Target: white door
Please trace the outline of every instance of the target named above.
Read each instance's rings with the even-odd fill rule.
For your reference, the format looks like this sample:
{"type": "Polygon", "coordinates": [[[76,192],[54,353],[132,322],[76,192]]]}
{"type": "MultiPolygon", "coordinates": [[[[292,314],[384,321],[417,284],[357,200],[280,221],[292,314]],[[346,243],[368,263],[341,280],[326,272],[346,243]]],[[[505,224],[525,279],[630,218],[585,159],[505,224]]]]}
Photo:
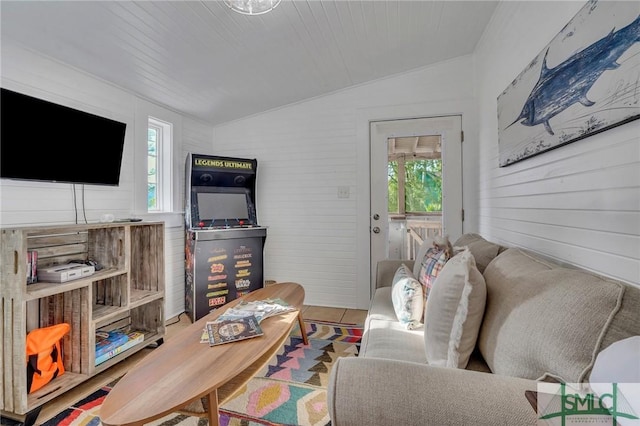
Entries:
{"type": "Polygon", "coordinates": [[[371,194],[370,227],[371,282],[373,287],[375,282],[376,266],[378,261],[389,257],[388,173],[388,143],[389,139],[437,135],[441,137],[442,166],[442,219],[443,235],[448,235],[451,241],[455,241],[462,233],[462,131],[461,116],[446,116],[439,117],[370,122],[370,190],[371,194]]]}

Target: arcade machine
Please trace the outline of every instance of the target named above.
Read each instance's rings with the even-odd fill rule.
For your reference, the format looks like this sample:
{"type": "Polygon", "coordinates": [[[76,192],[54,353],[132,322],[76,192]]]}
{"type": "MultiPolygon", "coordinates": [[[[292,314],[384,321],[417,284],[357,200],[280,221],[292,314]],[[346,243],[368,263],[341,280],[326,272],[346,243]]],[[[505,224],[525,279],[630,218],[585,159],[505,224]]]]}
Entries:
{"type": "Polygon", "coordinates": [[[258,226],[255,206],[256,160],[202,155],[189,153],[186,162],[186,237],[185,258],[186,280],[185,311],[193,322],[226,303],[263,286],[263,250],[266,237],[266,228],[258,226]]]}

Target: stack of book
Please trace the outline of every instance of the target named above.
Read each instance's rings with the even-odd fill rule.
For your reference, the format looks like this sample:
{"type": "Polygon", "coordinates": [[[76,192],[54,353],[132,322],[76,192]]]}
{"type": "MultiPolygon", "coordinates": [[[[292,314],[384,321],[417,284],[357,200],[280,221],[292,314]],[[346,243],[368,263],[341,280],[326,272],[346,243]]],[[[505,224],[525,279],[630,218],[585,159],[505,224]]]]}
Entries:
{"type": "Polygon", "coordinates": [[[144,341],[144,333],[139,331],[132,331],[126,332],[122,330],[115,330],[111,331],[96,331],[95,340],[96,338],[95,364],[96,366],[102,363],[128,349],[144,341]]]}

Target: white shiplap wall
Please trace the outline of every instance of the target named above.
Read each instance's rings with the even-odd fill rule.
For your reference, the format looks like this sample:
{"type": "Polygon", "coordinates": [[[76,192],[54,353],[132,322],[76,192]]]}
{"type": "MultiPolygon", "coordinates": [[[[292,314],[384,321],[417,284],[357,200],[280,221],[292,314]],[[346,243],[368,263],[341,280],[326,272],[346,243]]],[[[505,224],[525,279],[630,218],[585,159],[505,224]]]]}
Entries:
{"type": "Polygon", "coordinates": [[[583,6],[584,2],[501,2],[475,52],[476,80],[480,128],[478,194],[479,202],[479,232],[488,238],[510,246],[521,246],[569,264],[585,268],[638,285],[640,281],[640,121],[629,123],[504,168],[498,168],[497,97],[583,6]]]}
{"type": "MultiPolygon", "coordinates": [[[[127,123],[127,128],[120,183],[119,187],[105,187],[86,185],[85,190],[86,219],[90,222],[97,222],[103,214],[110,213],[117,217],[128,217],[136,213],[134,195],[134,174],[139,171],[134,162],[136,123],[141,120],[146,123],[147,115],[140,115],[140,105],[149,104],[133,94],[95,77],[3,40],[2,47],[2,87],[14,90],[127,123]]],[[[4,227],[28,225],[61,224],[75,223],[72,184],[14,181],[2,179],[0,183],[0,225],[4,227]]],[[[184,230],[182,215],[182,204],[178,203],[176,214],[159,216],[147,215],[144,219],[155,220],[166,220],[165,250],[166,256],[166,318],[173,317],[184,310],[184,230]]],[[[174,133],[180,136],[175,142],[178,148],[176,164],[182,164],[178,188],[180,200],[183,193],[184,160],[188,150],[211,150],[212,127],[191,118],[180,115],[181,128],[174,133]]],[[[80,210],[77,221],[84,222],[84,216],[80,210]]],[[[80,188],[78,188],[78,207],[80,208],[80,188]]],[[[87,148],[98,153],[98,147],[87,148]]],[[[138,142],[146,145],[146,139],[138,142]]]]}
{"type": "Polygon", "coordinates": [[[259,224],[269,227],[265,250],[265,278],[281,281],[294,281],[302,284],[306,291],[306,304],[367,309],[369,301],[369,120],[424,117],[448,114],[461,114],[469,142],[474,143],[475,110],[473,111],[471,57],[462,57],[429,67],[345,90],[220,126],[214,129],[214,153],[220,155],[253,158],[258,159],[257,209],[259,224]],[[337,198],[338,187],[349,187],[350,198],[337,198]]]}
{"type": "MultiPolygon", "coordinates": [[[[120,184],[118,188],[108,187],[86,186],[85,199],[87,219],[95,221],[104,213],[111,213],[118,217],[126,217],[130,215],[133,192],[133,122],[134,118],[132,96],[124,91],[114,91],[110,85],[87,75],[59,65],[52,61],[2,41],[2,86],[6,88],[127,123],[127,127],[120,184]]],[[[1,196],[1,214],[0,219],[2,226],[12,225],[33,224],[73,223],[75,219],[72,185],[68,184],[1,180],[0,184],[1,196]]],[[[35,130],[45,133],[47,129],[39,129],[34,121],[35,130]]],[[[77,193],[80,198],[81,188],[77,184],[77,193]]],[[[85,220],[81,213],[78,220],[85,220]]],[[[82,206],[78,200],[78,208],[82,206]]]]}
{"type": "MultiPolygon", "coordinates": [[[[188,153],[211,154],[213,130],[211,126],[194,119],[185,117],[182,121],[182,148],[178,162],[177,179],[180,183],[178,187],[178,198],[181,202],[179,207],[184,213],[185,175],[185,162],[188,153]]],[[[171,252],[166,255],[167,272],[172,274],[172,282],[177,283],[173,286],[172,293],[166,297],[173,303],[172,309],[166,309],[174,316],[185,311],[185,303],[184,299],[185,293],[185,265],[184,261],[185,245],[185,237],[184,216],[182,213],[180,219],[183,225],[178,227],[171,228],[171,239],[173,243],[171,252]]]]}

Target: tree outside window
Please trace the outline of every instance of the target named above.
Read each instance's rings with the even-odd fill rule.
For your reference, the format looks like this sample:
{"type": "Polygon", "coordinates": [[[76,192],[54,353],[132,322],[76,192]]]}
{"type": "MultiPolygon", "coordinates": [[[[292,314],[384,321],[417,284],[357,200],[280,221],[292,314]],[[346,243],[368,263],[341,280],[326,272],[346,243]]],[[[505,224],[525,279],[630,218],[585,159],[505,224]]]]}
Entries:
{"type": "Polygon", "coordinates": [[[172,180],[173,172],[172,168],[173,148],[173,124],[149,116],[147,130],[147,211],[156,213],[163,212],[170,212],[173,208],[172,203],[173,197],[172,180]]]}
{"type": "Polygon", "coordinates": [[[388,213],[404,214],[438,212],[442,211],[442,159],[421,159],[412,157],[408,161],[403,158],[388,161],[388,213]],[[400,200],[402,191],[404,195],[404,200],[400,200]],[[404,204],[404,209],[398,208],[404,204]]]}
{"type": "Polygon", "coordinates": [[[158,196],[157,192],[158,188],[158,155],[159,129],[154,127],[148,127],[147,154],[147,159],[148,163],[147,168],[147,184],[148,188],[147,195],[147,205],[148,211],[158,211],[158,196]]]}

